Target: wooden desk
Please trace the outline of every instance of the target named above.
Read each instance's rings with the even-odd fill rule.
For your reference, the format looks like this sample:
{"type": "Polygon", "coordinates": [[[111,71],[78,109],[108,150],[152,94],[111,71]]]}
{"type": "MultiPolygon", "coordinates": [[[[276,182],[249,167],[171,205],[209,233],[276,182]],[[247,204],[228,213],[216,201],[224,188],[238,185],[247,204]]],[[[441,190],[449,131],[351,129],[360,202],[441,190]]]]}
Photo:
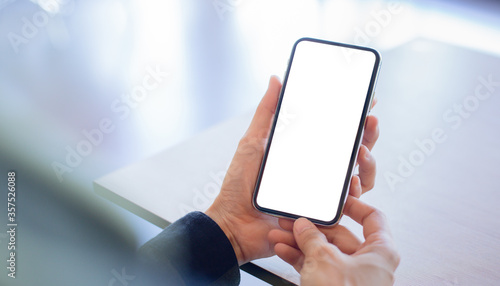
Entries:
{"type": "MultiPolygon", "coordinates": [[[[424,39],[418,39],[388,52],[382,52],[383,64],[377,90],[379,102],[373,112],[380,119],[381,136],[374,151],[378,164],[377,185],[363,199],[381,209],[387,214],[402,260],[396,275],[396,285],[500,285],[500,169],[497,165],[500,161],[500,84],[480,87],[490,77],[495,82],[500,82],[500,58],[424,39]],[[457,105],[465,105],[464,110],[460,111],[457,105]],[[489,98],[477,99],[484,96],[489,92],[489,98]]],[[[252,114],[250,113],[211,129],[184,143],[145,160],[119,170],[95,181],[96,192],[161,227],[177,219],[190,210],[204,210],[210,203],[234,152],[238,141],[246,129],[252,114]]],[[[299,282],[299,277],[291,267],[275,257],[256,261],[254,263],[295,283],[299,282]]],[[[343,223],[360,235],[360,228],[346,218],[343,223]]],[[[276,278],[272,283],[285,283],[276,278]]]]}

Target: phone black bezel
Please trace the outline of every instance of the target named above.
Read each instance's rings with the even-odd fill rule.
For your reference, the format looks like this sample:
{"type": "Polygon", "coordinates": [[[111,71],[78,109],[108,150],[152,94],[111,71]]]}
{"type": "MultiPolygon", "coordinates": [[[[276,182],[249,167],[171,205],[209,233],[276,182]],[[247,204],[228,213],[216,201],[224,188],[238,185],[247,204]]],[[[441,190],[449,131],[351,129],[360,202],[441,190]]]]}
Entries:
{"type": "Polygon", "coordinates": [[[366,119],[369,111],[373,96],[381,63],[381,57],[378,51],[372,48],[323,40],[314,38],[304,37],[296,41],[293,46],[280,94],[278,102],[276,107],[275,114],[263,157],[261,163],[252,199],[252,203],[257,210],[275,216],[294,219],[297,219],[304,216],[289,213],[266,208],[259,206],[257,202],[257,198],[268,155],[274,134],[279,115],[280,110],[290,71],[297,46],[300,42],[305,41],[315,42],[323,44],[338,46],[351,49],[368,51],[373,53],[376,59],[374,65],[371,78],[357,132],[349,164],[345,178],[342,192],[337,209],[336,216],[330,221],[325,221],[313,218],[305,217],[316,224],[327,226],[331,226],[335,225],[339,222],[342,215],[343,209],[347,196],[354,167],[356,163],[356,158],[358,153],[366,119]]]}

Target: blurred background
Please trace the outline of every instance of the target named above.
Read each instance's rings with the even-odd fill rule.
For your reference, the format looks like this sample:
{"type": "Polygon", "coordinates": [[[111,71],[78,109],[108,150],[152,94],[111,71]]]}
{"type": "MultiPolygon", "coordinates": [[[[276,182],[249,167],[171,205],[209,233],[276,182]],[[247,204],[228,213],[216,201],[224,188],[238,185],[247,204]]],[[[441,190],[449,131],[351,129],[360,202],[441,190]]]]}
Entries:
{"type": "MultiPolygon", "coordinates": [[[[6,218],[7,171],[16,171],[18,183],[18,229],[19,263],[17,284],[4,276],[5,266],[0,277],[1,285],[105,285],[121,270],[120,262],[131,251],[158,233],[160,229],[95,195],[92,189],[93,180],[121,167],[152,155],[192,137],[210,127],[254,109],[266,89],[270,75],[283,76],[292,45],[299,38],[305,36],[375,47],[384,55],[416,39],[425,38],[463,48],[494,57],[500,57],[500,4],[496,1],[444,1],[260,0],[153,1],[149,0],[1,0],[0,5],[0,156],[1,222],[6,218]]],[[[405,63],[413,54],[407,53],[388,65],[399,67],[384,75],[387,79],[406,80],[422,76],[422,70],[410,70],[405,63]]],[[[0,257],[7,258],[7,236],[0,234],[0,257]]],[[[416,47],[413,52],[425,51],[425,45],[416,47]]],[[[439,74],[442,78],[454,82],[445,74],[439,74]]],[[[400,101],[406,100],[405,94],[399,94],[400,101]]],[[[378,92],[379,100],[383,101],[384,95],[378,92]]],[[[435,97],[436,104],[445,99],[435,97]]]]}

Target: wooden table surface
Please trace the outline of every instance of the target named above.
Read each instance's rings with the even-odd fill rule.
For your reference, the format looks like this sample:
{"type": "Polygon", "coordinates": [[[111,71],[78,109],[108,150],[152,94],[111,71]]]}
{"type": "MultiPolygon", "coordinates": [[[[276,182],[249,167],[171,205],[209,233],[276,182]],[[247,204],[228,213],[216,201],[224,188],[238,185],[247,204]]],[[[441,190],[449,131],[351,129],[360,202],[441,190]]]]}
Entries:
{"type": "MultiPolygon", "coordinates": [[[[381,136],[374,150],[378,165],[377,183],[372,191],[363,196],[364,200],[380,208],[387,214],[402,260],[396,274],[396,285],[500,285],[500,155],[500,58],[470,50],[424,39],[417,39],[392,50],[382,52],[383,62],[377,90],[378,104],[372,113],[380,118],[381,136]]],[[[210,129],[186,142],[150,158],[118,170],[95,181],[95,188],[98,193],[161,227],[190,211],[206,209],[214,196],[239,140],[248,125],[251,112],[210,129]]],[[[300,277],[276,257],[260,261],[255,263],[296,283],[300,277]]],[[[346,218],[343,223],[360,235],[360,228],[346,218]]]]}

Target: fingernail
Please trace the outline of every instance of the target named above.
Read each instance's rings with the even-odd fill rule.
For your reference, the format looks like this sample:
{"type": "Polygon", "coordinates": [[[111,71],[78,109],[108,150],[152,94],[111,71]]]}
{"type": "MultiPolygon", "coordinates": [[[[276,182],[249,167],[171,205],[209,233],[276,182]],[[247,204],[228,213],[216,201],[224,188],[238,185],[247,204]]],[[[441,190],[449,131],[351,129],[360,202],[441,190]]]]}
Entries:
{"type": "Polygon", "coordinates": [[[298,235],[308,229],[313,228],[314,226],[310,221],[305,218],[299,218],[294,224],[295,230],[298,235]]]}

